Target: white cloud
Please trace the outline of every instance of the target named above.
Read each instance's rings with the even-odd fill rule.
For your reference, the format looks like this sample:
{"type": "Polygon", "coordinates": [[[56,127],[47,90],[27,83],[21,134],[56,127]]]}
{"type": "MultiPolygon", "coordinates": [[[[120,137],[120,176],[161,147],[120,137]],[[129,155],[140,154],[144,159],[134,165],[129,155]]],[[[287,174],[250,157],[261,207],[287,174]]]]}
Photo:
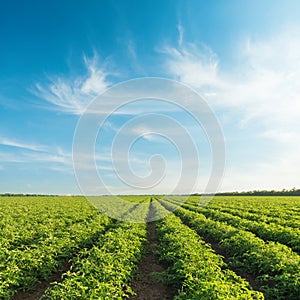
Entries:
{"type": "Polygon", "coordinates": [[[177,25],[178,37],[178,46],[181,47],[183,42],[184,34],[184,29],[182,25],[180,24],[177,25]]]}
{"type": "Polygon", "coordinates": [[[65,165],[71,165],[72,163],[71,159],[71,155],[65,155],[54,153],[53,154],[49,153],[34,152],[32,153],[27,152],[19,153],[14,153],[0,152],[0,158],[3,163],[57,163],[65,165]]]}
{"type": "Polygon", "coordinates": [[[71,156],[69,155],[57,153],[27,153],[22,155],[25,157],[28,162],[42,162],[53,163],[57,163],[65,165],[72,165],[71,156]]]}
{"type": "Polygon", "coordinates": [[[187,44],[187,45],[178,49],[166,46],[162,51],[164,53],[168,56],[166,63],[167,68],[169,73],[178,80],[185,83],[197,88],[204,87],[210,85],[218,85],[220,84],[218,76],[218,60],[216,55],[207,47],[203,45],[200,49],[194,44],[187,44]]]}
{"type": "Polygon", "coordinates": [[[7,163],[24,164],[29,164],[31,169],[33,164],[37,163],[40,164],[44,164],[44,167],[48,169],[59,169],[68,172],[72,169],[72,154],[63,150],[62,148],[58,147],[53,147],[37,144],[32,144],[7,138],[0,138],[0,145],[7,147],[13,147],[14,149],[12,152],[11,148],[8,152],[5,148],[0,152],[0,159],[3,164],[7,163]]]}
{"type": "MultiPolygon", "coordinates": [[[[231,124],[242,127],[255,125],[257,138],[266,138],[274,147],[278,146],[274,154],[270,153],[268,162],[264,163],[257,161],[246,162],[247,169],[243,169],[240,159],[236,157],[236,161],[231,161],[224,179],[223,189],[238,189],[269,188],[296,186],[300,173],[299,155],[300,149],[300,32],[297,28],[279,33],[275,36],[259,40],[248,40],[232,54],[235,58],[234,65],[225,67],[214,52],[209,48],[192,44],[182,44],[179,48],[165,47],[164,52],[166,56],[166,67],[170,76],[189,85],[205,96],[208,103],[217,111],[222,111],[222,116],[228,114],[231,119],[231,124]]],[[[229,143],[228,146],[238,149],[239,145],[233,145],[229,143]]],[[[264,151],[269,152],[266,147],[256,151],[264,151]]]]}
{"type": "Polygon", "coordinates": [[[10,139],[4,138],[0,138],[0,145],[1,145],[18,148],[35,151],[46,151],[48,147],[37,144],[31,144],[25,143],[18,141],[10,139]]]}
{"type": "Polygon", "coordinates": [[[153,134],[153,130],[151,130],[151,128],[146,126],[142,124],[138,125],[140,126],[136,126],[132,128],[131,127],[128,133],[132,134],[132,133],[136,136],[140,136],[147,139],[146,135],[147,136],[151,136],[149,135],[153,134]]]}
{"type": "MultiPolygon", "coordinates": [[[[106,79],[107,75],[107,73],[102,69],[98,67],[98,60],[97,56],[95,56],[91,59],[90,59],[85,56],[84,61],[89,73],[89,76],[83,80],[81,87],[81,91],[86,94],[89,95],[97,95],[101,93],[105,90],[106,90],[109,84],[106,79]]],[[[80,82],[79,85],[80,87],[80,82]]]]}
{"type": "Polygon", "coordinates": [[[188,44],[179,48],[165,47],[164,51],[167,55],[166,64],[169,74],[196,89],[206,96],[210,104],[216,107],[227,107],[235,109],[242,113],[242,120],[246,122],[255,118],[265,124],[273,125],[278,122],[287,122],[291,124],[299,124],[300,102],[300,41],[299,34],[295,35],[294,33],[280,33],[274,38],[270,38],[263,41],[254,41],[248,40],[238,53],[233,53],[237,58],[235,65],[228,70],[222,70],[217,55],[207,47],[198,47],[194,44],[188,44]]]}
{"type": "Polygon", "coordinates": [[[282,143],[289,142],[294,142],[298,138],[296,132],[287,131],[279,130],[271,130],[273,129],[262,132],[262,137],[263,137],[277,141],[282,143]]]}
{"type": "Polygon", "coordinates": [[[50,82],[46,84],[37,83],[33,92],[35,95],[51,104],[51,108],[65,113],[78,115],[82,113],[94,97],[102,93],[109,87],[110,83],[107,78],[108,74],[104,68],[99,67],[98,57],[95,55],[91,60],[84,55],[84,61],[87,72],[88,75],[74,78],[63,78],[59,77],[49,78],[50,82]]]}
{"type": "Polygon", "coordinates": [[[128,52],[130,57],[135,61],[137,60],[137,57],[135,44],[132,40],[128,40],[127,45],[128,52]]]}

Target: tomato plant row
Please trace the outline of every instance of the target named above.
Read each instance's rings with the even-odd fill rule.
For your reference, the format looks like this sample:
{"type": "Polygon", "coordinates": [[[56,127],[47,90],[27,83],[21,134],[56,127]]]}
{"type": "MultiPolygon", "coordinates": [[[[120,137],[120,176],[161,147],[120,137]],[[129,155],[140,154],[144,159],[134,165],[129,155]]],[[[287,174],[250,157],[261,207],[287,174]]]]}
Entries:
{"type": "Polygon", "coordinates": [[[286,215],[283,217],[279,217],[279,207],[277,213],[274,212],[272,216],[266,214],[267,209],[262,209],[261,207],[260,211],[246,210],[244,210],[239,207],[235,207],[233,208],[209,206],[210,209],[217,209],[217,210],[235,215],[247,220],[267,223],[271,223],[285,227],[296,228],[300,228],[300,220],[296,220],[294,212],[293,214],[286,215]]]}
{"type": "Polygon", "coordinates": [[[244,219],[238,216],[233,215],[229,213],[224,212],[209,207],[205,208],[189,204],[183,204],[182,207],[186,208],[193,211],[199,212],[209,218],[215,220],[219,221],[224,222],[233,226],[239,228],[252,232],[261,238],[267,241],[272,241],[281,243],[290,247],[296,252],[300,253],[300,228],[295,228],[285,227],[278,224],[261,222],[244,219]]]}
{"type": "MultiPolygon", "coordinates": [[[[244,218],[256,221],[260,221],[270,223],[275,223],[284,226],[296,228],[300,228],[300,197],[229,197],[221,197],[217,196],[208,206],[210,209],[214,209],[234,214],[244,218]]],[[[193,197],[193,196],[188,199],[188,204],[199,204],[199,197],[193,197]]],[[[179,200],[177,196],[172,198],[179,200]]]]}
{"type": "MultiPolygon", "coordinates": [[[[211,247],[202,240],[200,238],[195,231],[184,225],[179,218],[172,214],[157,223],[157,230],[160,242],[159,252],[161,259],[171,265],[168,270],[168,281],[177,285],[179,292],[175,299],[209,299],[213,300],[218,299],[264,299],[263,294],[257,291],[253,291],[248,282],[247,282],[230,270],[226,268],[226,265],[220,256],[215,254],[211,247]]],[[[156,213],[161,214],[161,211],[166,210],[159,203],[154,202],[156,213]]]]}
{"type": "MultiPolygon", "coordinates": [[[[195,212],[182,208],[178,208],[175,212],[182,220],[191,226],[202,236],[215,242],[219,243],[219,247],[224,251],[230,260],[230,264],[236,268],[253,275],[258,276],[258,279],[262,285],[262,288],[267,298],[276,299],[294,300],[299,299],[300,291],[299,275],[300,265],[300,257],[288,247],[284,245],[272,242],[266,243],[252,233],[215,220],[208,219],[203,214],[195,212]]],[[[164,201],[163,205],[170,209],[174,209],[174,203],[164,201]]]]}
{"type": "MultiPolygon", "coordinates": [[[[70,271],[64,274],[62,282],[57,284],[46,292],[45,299],[119,299],[124,299],[135,293],[131,288],[131,282],[138,263],[142,255],[147,232],[146,223],[139,223],[117,222],[111,229],[107,231],[101,239],[89,251],[82,251],[75,261],[70,271]]],[[[149,206],[139,206],[129,216],[136,214],[146,219],[149,210],[149,206]]]]}

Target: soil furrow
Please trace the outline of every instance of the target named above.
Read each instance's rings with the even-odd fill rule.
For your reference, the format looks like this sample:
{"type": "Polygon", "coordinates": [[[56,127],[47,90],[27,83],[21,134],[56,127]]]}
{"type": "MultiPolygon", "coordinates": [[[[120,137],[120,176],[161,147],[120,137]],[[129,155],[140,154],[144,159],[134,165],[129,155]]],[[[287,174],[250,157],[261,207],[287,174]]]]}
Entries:
{"type": "MultiPolygon", "coordinates": [[[[131,297],[130,300],[169,300],[173,299],[176,293],[173,287],[167,285],[160,280],[158,276],[152,273],[159,273],[164,271],[165,267],[159,262],[157,257],[154,252],[158,245],[158,239],[157,239],[155,222],[149,222],[148,225],[147,241],[145,246],[146,252],[139,264],[136,278],[131,286],[136,293],[136,295],[131,297]]],[[[149,218],[151,218],[152,211],[152,207],[151,205],[149,214],[149,218]]]]}

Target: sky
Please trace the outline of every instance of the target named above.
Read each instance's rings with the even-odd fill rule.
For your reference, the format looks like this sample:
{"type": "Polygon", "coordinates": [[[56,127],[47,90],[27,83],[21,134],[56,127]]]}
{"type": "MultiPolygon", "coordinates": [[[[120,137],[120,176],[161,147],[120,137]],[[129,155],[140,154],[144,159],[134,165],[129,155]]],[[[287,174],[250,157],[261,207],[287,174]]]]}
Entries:
{"type": "MultiPolygon", "coordinates": [[[[0,193],[82,194],[83,190],[73,165],[73,146],[79,122],[96,98],[103,110],[93,114],[101,118],[108,113],[106,100],[96,97],[119,84],[133,79],[152,77],[174,80],[197,92],[206,102],[216,117],[222,130],[226,152],[225,170],[218,191],[238,191],[260,189],[284,189],[299,188],[300,158],[300,2],[291,0],[237,1],[155,0],[103,1],[12,1],[0,2],[0,193]]],[[[94,159],[98,174],[107,190],[99,188],[96,193],[140,194],[171,193],[179,179],[183,162],[191,171],[183,179],[181,193],[204,191],[213,163],[211,143],[204,130],[189,114],[198,109],[197,104],[188,112],[180,110],[178,106],[153,99],[142,99],[137,103],[129,103],[108,116],[99,130],[95,143],[94,159]],[[179,146],[185,135],[191,137],[198,156],[189,148],[183,151],[179,146]],[[155,184],[137,188],[137,182],[155,176],[155,184]],[[196,182],[192,190],[188,184],[196,175],[196,182]],[[200,166],[195,162],[199,158],[200,166]]],[[[85,173],[90,166],[81,166],[85,173]]],[[[170,98],[177,93],[170,90],[170,98]]]]}

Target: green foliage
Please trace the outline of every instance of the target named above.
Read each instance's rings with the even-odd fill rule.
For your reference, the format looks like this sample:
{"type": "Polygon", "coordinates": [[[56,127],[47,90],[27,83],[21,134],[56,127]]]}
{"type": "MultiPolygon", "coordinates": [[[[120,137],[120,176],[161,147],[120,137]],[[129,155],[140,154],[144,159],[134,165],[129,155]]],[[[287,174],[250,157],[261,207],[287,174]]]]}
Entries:
{"type": "MultiPolygon", "coordinates": [[[[201,235],[214,241],[219,243],[219,247],[225,251],[227,256],[231,260],[231,265],[243,271],[257,276],[263,286],[266,297],[272,299],[299,299],[300,291],[299,273],[300,267],[300,256],[295,253],[287,246],[273,242],[266,242],[252,233],[215,220],[208,219],[203,214],[180,208],[175,213],[183,220],[190,225],[201,235]]],[[[171,201],[162,203],[167,207],[172,208],[174,205],[171,201]]]]}
{"type": "Polygon", "coordinates": [[[105,234],[100,244],[93,247],[90,251],[82,253],[76,260],[74,269],[64,275],[64,280],[56,285],[47,292],[46,299],[123,299],[134,293],[129,286],[137,264],[142,254],[142,246],[145,240],[146,234],[145,224],[125,224],[118,224],[117,228],[112,229],[105,234]]]}
{"type": "MultiPolygon", "coordinates": [[[[134,294],[130,286],[131,281],[135,270],[143,252],[143,245],[146,239],[146,223],[126,223],[118,222],[111,230],[107,231],[98,244],[94,245],[91,250],[82,252],[76,260],[73,269],[65,274],[63,281],[47,291],[45,298],[53,300],[56,299],[112,299],[124,299],[134,294]]],[[[136,208],[136,213],[146,218],[149,208],[149,204],[147,209],[145,206],[136,208]]]]}
{"type": "Polygon", "coordinates": [[[2,218],[0,222],[2,229],[0,237],[0,299],[9,299],[19,290],[32,290],[39,281],[46,279],[62,265],[65,260],[71,257],[79,251],[82,247],[86,247],[94,242],[109,224],[110,220],[104,215],[98,214],[83,198],[57,197],[40,197],[28,198],[23,199],[13,198],[1,199],[1,210],[2,218]]]}
{"type": "MultiPolygon", "coordinates": [[[[196,232],[181,223],[180,219],[172,215],[157,223],[158,233],[160,241],[160,245],[159,252],[161,259],[172,265],[168,271],[168,280],[179,288],[179,292],[175,299],[264,299],[263,294],[259,292],[253,291],[247,282],[228,269],[223,269],[227,266],[223,261],[221,256],[215,254],[210,247],[198,236],[196,232]]],[[[156,210],[158,214],[163,209],[156,203],[156,210]]]]}
{"type": "Polygon", "coordinates": [[[248,220],[230,213],[220,211],[219,209],[207,207],[208,208],[200,208],[193,205],[186,204],[182,206],[190,210],[199,212],[208,218],[229,224],[237,228],[243,229],[252,232],[264,240],[278,242],[288,246],[296,252],[300,253],[300,228],[295,228],[287,227],[271,222],[271,219],[268,223],[261,221],[248,220]]]}
{"type": "MultiPolygon", "coordinates": [[[[92,199],[103,212],[113,206],[117,218],[127,222],[113,221],[97,210],[83,197],[73,197],[37,196],[22,196],[0,197],[0,299],[12,299],[13,295],[22,290],[27,291],[34,290],[38,282],[49,279],[67,260],[72,263],[70,270],[65,273],[60,283],[54,283],[44,296],[45,299],[124,299],[135,293],[131,288],[131,283],[139,261],[143,253],[143,248],[146,237],[146,222],[134,223],[138,220],[144,220],[149,212],[150,199],[156,199],[146,196],[120,196],[124,201],[114,202],[113,197],[96,197],[92,199]]],[[[162,260],[169,266],[163,277],[178,288],[178,294],[174,299],[264,299],[262,294],[252,290],[248,283],[227,268],[250,274],[256,278],[266,299],[289,300],[299,300],[300,290],[300,197],[254,197],[227,196],[217,197],[205,208],[199,208],[199,196],[190,197],[174,214],[169,214],[164,207],[174,211],[182,201],[179,196],[170,196],[167,201],[151,201],[157,217],[167,217],[156,223],[160,242],[158,252],[162,260]],[[215,254],[210,245],[204,242],[202,237],[208,242],[216,244],[225,256],[228,264],[224,263],[223,257],[215,254]]]]}

